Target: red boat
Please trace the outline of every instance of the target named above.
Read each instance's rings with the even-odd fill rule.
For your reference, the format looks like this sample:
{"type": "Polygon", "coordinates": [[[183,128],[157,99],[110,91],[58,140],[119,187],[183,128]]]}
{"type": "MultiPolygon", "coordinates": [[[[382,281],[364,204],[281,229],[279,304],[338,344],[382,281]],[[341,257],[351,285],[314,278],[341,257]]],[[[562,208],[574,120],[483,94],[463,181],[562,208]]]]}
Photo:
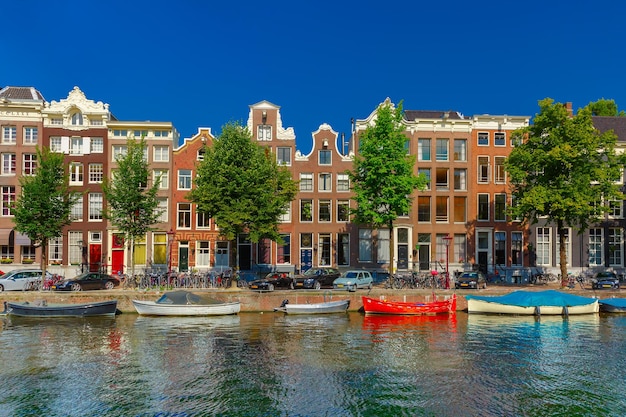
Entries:
{"type": "Polygon", "coordinates": [[[363,307],[366,314],[416,315],[423,315],[449,313],[456,313],[456,294],[453,294],[451,298],[447,298],[441,301],[437,300],[430,302],[395,302],[362,296],[363,307]]]}

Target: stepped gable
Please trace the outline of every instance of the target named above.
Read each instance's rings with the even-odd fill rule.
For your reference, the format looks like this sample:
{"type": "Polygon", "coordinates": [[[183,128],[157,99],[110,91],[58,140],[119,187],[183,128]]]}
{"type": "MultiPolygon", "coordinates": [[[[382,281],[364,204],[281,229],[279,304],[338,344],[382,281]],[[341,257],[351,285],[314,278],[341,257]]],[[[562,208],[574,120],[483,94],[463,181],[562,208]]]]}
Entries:
{"type": "Polygon", "coordinates": [[[456,111],[451,110],[447,111],[429,110],[404,110],[404,117],[406,121],[412,121],[418,119],[451,119],[462,120],[466,118],[460,113],[456,111]]]}
{"type": "Polygon", "coordinates": [[[44,101],[44,97],[42,95],[39,91],[32,87],[16,87],[8,86],[0,89],[0,99],[4,98],[10,100],[33,100],[44,101]]]}
{"type": "Polygon", "coordinates": [[[622,117],[600,116],[592,116],[594,127],[603,133],[612,129],[617,136],[617,141],[622,142],[626,142],[626,117],[622,117]]]}

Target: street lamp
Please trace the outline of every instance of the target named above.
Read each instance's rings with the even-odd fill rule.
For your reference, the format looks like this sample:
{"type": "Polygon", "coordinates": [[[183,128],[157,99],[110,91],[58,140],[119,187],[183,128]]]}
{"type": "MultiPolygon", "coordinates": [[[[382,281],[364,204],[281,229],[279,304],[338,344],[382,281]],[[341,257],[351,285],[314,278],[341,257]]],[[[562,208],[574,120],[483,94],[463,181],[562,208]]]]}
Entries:
{"type": "Polygon", "coordinates": [[[166,232],[167,238],[167,261],[168,277],[168,281],[171,274],[172,260],[172,252],[173,242],[175,233],[170,227],[170,231],[166,232]]]}
{"type": "Polygon", "coordinates": [[[451,241],[453,238],[448,234],[442,238],[444,241],[446,249],[446,284],[445,282],[446,289],[450,289],[449,265],[449,248],[451,241]]]}

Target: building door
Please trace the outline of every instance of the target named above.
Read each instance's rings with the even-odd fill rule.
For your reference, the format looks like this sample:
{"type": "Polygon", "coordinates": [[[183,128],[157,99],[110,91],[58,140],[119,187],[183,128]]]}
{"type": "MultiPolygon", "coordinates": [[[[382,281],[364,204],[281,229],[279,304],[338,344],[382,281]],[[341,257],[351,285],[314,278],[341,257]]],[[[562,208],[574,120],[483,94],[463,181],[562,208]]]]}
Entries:
{"type": "Polygon", "coordinates": [[[247,271],[251,270],[252,263],[251,262],[251,245],[249,244],[239,245],[238,257],[239,259],[239,269],[247,271]]]}
{"type": "Polygon", "coordinates": [[[112,265],[111,274],[122,274],[125,272],[124,263],[124,242],[125,244],[124,238],[122,234],[115,233],[112,237],[111,263],[112,265]]]}
{"type": "Polygon", "coordinates": [[[184,272],[188,271],[189,265],[189,250],[188,243],[186,242],[181,242],[181,244],[179,247],[179,271],[184,272]]]}
{"type": "Polygon", "coordinates": [[[398,270],[404,270],[408,269],[408,245],[406,244],[399,244],[398,247],[398,261],[397,259],[398,270]]]}
{"type": "Polygon", "coordinates": [[[101,244],[89,244],[89,272],[99,272],[102,264],[102,255],[101,244]]]}
{"type": "Polygon", "coordinates": [[[300,254],[300,271],[301,273],[311,268],[312,266],[312,249],[301,249],[300,254]]]}
{"type": "Polygon", "coordinates": [[[215,254],[215,267],[224,267],[229,266],[229,241],[220,241],[216,243],[215,254]]]}

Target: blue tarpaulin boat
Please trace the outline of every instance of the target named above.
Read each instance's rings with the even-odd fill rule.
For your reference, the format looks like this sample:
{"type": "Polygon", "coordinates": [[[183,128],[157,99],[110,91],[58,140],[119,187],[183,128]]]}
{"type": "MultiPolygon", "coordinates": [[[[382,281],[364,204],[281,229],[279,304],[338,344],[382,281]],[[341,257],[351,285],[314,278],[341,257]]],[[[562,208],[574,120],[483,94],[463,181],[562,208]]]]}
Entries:
{"type": "Polygon", "coordinates": [[[604,312],[617,313],[626,313],[626,298],[608,298],[599,300],[600,311],[604,312]]]}
{"type": "Polygon", "coordinates": [[[597,313],[599,309],[598,299],[585,297],[569,294],[554,290],[538,291],[526,291],[520,290],[501,296],[484,296],[470,295],[466,296],[468,307],[468,313],[483,313],[506,314],[529,315],[559,315],[582,314],[597,313]]]}

